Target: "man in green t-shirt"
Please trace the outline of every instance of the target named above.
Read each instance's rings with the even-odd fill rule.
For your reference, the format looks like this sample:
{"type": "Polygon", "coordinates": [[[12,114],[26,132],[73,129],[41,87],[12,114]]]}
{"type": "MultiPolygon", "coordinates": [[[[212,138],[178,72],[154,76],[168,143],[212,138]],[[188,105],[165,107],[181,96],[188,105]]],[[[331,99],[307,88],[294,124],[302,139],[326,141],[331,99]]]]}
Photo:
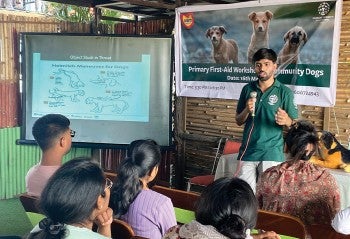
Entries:
{"type": "Polygon", "coordinates": [[[297,106],[294,102],[294,97],[293,93],[289,88],[277,81],[274,77],[275,72],[277,68],[277,55],[272,49],[262,48],[255,53],[252,60],[254,69],[258,77],[258,81],[251,82],[244,86],[241,92],[236,111],[236,121],[239,126],[245,124],[244,129],[242,143],[238,157],[241,161],[239,165],[239,177],[250,184],[255,193],[256,183],[259,174],[268,168],[276,165],[284,161],[283,146],[283,126],[290,127],[298,116],[298,111],[297,106]]]}

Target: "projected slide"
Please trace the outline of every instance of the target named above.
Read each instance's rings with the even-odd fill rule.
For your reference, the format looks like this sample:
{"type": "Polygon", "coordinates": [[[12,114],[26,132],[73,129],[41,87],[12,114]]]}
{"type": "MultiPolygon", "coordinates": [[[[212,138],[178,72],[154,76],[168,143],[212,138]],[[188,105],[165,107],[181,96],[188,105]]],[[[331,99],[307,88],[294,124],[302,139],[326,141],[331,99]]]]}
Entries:
{"type": "Polygon", "coordinates": [[[40,53],[33,53],[33,86],[32,117],[38,117],[50,113],[64,112],[66,116],[72,119],[119,121],[149,122],[150,82],[150,55],[142,55],[141,62],[121,62],[101,61],[101,56],[70,56],[74,61],[43,60],[40,53]],[[142,71],[142,77],[139,75],[142,71]],[[96,61],[92,60],[96,57],[96,61]]]}
{"type": "Polygon", "coordinates": [[[123,147],[136,139],[155,139],[160,146],[169,146],[172,141],[172,114],[173,44],[173,36],[163,37],[149,37],[143,36],[129,37],[110,35],[35,33],[21,33],[21,72],[23,81],[22,88],[22,118],[21,143],[35,143],[32,133],[32,126],[38,118],[46,114],[55,113],[64,115],[70,119],[70,127],[77,132],[72,143],[85,147],[123,147]]]}

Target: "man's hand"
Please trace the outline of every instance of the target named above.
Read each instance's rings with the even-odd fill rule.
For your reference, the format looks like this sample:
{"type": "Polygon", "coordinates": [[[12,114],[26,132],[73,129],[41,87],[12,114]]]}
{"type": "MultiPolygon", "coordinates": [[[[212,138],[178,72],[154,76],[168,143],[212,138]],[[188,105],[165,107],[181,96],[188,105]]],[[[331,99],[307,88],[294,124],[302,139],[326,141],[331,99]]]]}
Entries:
{"type": "Polygon", "coordinates": [[[252,113],[255,111],[255,106],[256,98],[249,98],[246,103],[246,107],[249,112],[252,113]]]}
{"type": "Polygon", "coordinates": [[[275,121],[278,125],[290,127],[292,125],[293,121],[289,116],[286,111],[280,108],[279,107],[275,115],[275,121]]]}
{"type": "Polygon", "coordinates": [[[246,106],[243,110],[243,111],[238,114],[236,114],[236,123],[240,126],[244,124],[247,119],[250,113],[251,114],[253,112],[254,108],[254,104],[256,100],[255,98],[249,98],[246,102],[246,106]]]}

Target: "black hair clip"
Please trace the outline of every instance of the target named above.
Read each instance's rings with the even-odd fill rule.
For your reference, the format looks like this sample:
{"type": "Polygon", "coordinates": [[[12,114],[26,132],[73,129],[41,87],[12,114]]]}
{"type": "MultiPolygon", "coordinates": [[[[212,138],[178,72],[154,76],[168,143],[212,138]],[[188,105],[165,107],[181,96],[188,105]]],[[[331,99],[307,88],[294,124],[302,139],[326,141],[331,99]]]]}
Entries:
{"type": "Polygon", "coordinates": [[[50,219],[48,218],[43,218],[39,223],[39,228],[47,232],[52,235],[58,235],[63,229],[64,231],[64,224],[60,223],[56,223],[50,219]]]}

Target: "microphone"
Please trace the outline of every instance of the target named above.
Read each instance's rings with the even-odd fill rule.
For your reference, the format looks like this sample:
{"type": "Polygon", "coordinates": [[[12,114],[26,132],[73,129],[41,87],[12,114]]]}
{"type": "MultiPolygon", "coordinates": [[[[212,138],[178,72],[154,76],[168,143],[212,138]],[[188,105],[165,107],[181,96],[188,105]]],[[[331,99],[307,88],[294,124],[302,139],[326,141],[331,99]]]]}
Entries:
{"type": "Polygon", "coordinates": [[[250,93],[250,96],[253,100],[253,109],[251,114],[253,118],[254,116],[255,118],[255,101],[256,103],[257,92],[253,91],[250,93]]]}

